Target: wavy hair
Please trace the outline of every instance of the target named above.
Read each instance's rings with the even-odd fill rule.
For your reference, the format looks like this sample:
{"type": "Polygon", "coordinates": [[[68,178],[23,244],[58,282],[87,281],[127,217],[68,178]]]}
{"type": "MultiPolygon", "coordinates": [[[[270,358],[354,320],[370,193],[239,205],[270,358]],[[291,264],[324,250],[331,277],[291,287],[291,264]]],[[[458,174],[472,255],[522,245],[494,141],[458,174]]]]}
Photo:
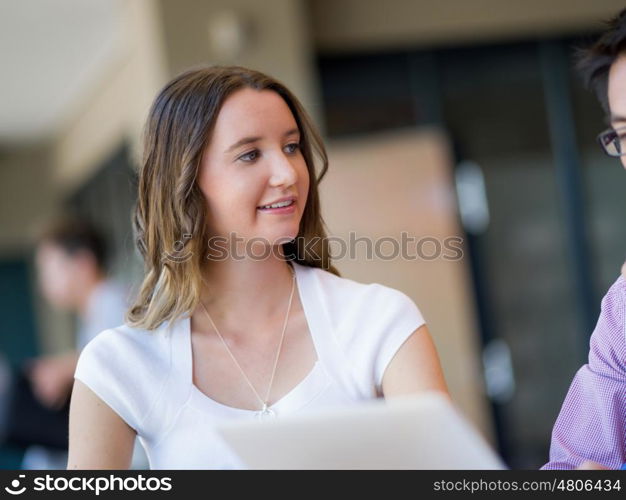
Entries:
{"type": "Polygon", "coordinates": [[[133,216],[133,225],[137,247],[144,261],[144,278],[135,300],[125,316],[129,326],[150,330],[158,328],[164,321],[173,322],[194,310],[198,304],[202,285],[202,271],[208,235],[205,199],[197,183],[202,154],[209,142],[219,112],[226,99],[238,89],[270,90],[279,94],[291,110],[301,134],[300,146],[310,178],[308,196],[296,239],[282,245],[286,258],[307,266],[321,268],[340,276],[330,261],[329,246],[321,213],[318,186],[328,168],[327,154],[319,132],[297,98],[279,81],[258,71],[236,66],[212,66],[189,70],[172,79],[159,93],[150,109],[144,130],[142,159],[138,174],[138,197],[133,216]],[[315,159],[320,161],[319,175],[315,173],[315,159]]]}

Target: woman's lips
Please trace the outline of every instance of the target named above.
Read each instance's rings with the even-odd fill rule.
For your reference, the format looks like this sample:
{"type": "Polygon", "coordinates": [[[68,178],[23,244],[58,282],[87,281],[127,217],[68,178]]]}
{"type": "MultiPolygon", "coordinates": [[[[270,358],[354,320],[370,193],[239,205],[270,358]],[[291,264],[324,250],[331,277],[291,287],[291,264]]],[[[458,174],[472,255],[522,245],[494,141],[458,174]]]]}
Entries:
{"type": "Polygon", "coordinates": [[[296,205],[296,201],[293,201],[290,205],[278,208],[262,208],[258,207],[257,210],[258,211],[265,214],[281,215],[286,214],[290,214],[295,212],[296,205]]]}

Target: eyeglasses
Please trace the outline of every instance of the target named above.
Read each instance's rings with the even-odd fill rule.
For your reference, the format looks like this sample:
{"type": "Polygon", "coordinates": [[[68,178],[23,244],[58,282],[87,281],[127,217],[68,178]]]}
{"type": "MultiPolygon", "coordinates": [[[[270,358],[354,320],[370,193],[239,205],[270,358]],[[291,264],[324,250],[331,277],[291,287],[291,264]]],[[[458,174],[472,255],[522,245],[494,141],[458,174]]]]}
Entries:
{"type": "Polygon", "coordinates": [[[611,128],[604,131],[597,136],[597,139],[605,153],[610,156],[614,157],[618,157],[626,155],[626,127],[622,127],[618,129],[611,128]]]}

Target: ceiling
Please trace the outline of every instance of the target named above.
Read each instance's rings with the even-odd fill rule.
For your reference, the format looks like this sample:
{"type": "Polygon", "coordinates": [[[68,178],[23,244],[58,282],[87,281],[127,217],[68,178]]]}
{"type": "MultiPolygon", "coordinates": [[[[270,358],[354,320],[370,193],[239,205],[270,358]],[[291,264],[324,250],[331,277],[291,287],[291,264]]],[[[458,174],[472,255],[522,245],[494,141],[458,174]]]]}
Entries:
{"type": "Polygon", "coordinates": [[[122,47],[123,19],[123,3],[119,0],[0,0],[0,107],[0,143],[6,145],[44,140],[56,131],[78,106],[81,100],[93,93],[99,79],[115,59],[122,47]]]}

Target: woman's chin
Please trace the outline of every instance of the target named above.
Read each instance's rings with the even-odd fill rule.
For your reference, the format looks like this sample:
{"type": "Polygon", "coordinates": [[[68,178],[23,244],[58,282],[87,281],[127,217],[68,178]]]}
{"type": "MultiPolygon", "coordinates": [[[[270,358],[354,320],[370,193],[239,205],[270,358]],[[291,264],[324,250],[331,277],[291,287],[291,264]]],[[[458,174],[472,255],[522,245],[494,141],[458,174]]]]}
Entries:
{"type": "Polygon", "coordinates": [[[280,228],[275,228],[279,230],[259,231],[259,238],[261,238],[267,242],[267,244],[274,246],[286,243],[296,238],[298,233],[299,227],[295,224],[293,228],[286,227],[280,228]]]}

